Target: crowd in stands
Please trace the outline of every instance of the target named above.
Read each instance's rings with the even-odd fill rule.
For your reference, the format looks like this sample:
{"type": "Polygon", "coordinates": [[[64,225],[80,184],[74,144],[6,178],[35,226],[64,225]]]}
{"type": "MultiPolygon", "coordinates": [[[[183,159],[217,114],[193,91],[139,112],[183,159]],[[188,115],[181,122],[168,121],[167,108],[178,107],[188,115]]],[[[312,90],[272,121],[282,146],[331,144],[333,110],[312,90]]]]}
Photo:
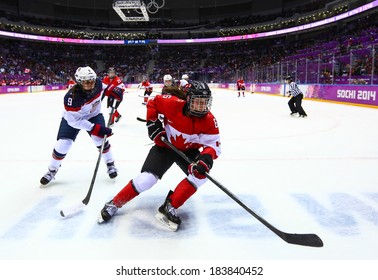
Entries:
{"type": "Polygon", "coordinates": [[[197,37],[229,36],[262,32],[290,27],[319,20],[345,12],[349,6],[345,4],[341,4],[329,11],[325,8],[325,4],[331,1],[321,0],[303,4],[291,9],[284,9],[278,12],[263,14],[254,14],[246,16],[230,17],[210,21],[204,18],[197,23],[178,22],[171,18],[151,18],[146,22],[122,22],[117,25],[112,24],[89,22],[84,22],[76,20],[41,18],[19,14],[16,15],[0,10],[0,30],[22,33],[67,38],[117,40],[167,39],[182,38],[182,36],[197,37]],[[213,32],[198,32],[198,30],[213,30],[213,32]],[[176,33],[171,33],[172,30],[176,30],[176,33]],[[308,14],[305,16],[300,16],[300,14],[308,14]]]}
{"type": "Polygon", "coordinates": [[[372,52],[375,48],[374,65],[374,75],[378,75],[378,62],[377,58],[378,40],[377,13],[350,22],[305,34],[259,40],[246,41],[235,43],[184,45],[146,45],[130,46],[122,45],[112,46],[59,44],[0,38],[2,49],[0,55],[0,77],[1,85],[21,84],[64,84],[73,74],[78,66],[89,65],[101,75],[105,74],[108,67],[115,67],[119,75],[125,83],[139,83],[145,74],[151,82],[161,83],[163,75],[169,73],[176,78],[189,71],[192,78],[200,78],[210,82],[233,82],[242,74],[247,82],[280,82],[283,76],[289,74],[295,76],[300,83],[335,83],[339,80],[348,83],[366,83],[371,75],[373,65],[372,52]],[[353,76],[353,80],[349,81],[349,76],[353,76]],[[280,64],[280,73],[277,69],[280,64]]]}

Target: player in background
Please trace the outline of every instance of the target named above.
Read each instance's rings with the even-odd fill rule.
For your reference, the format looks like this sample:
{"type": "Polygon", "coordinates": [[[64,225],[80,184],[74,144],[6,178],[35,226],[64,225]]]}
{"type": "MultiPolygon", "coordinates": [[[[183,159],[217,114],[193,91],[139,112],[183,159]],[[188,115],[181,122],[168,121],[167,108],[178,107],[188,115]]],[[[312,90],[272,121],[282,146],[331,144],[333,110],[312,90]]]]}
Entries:
{"type": "MultiPolygon", "coordinates": [[[[57,141],[53,149],[52,156],[47,172],[40,180],[41,185],[46,185],[53,180],[64,159],[71,148],[79,132],[82,130],[86,131],[98,149],[102,146],[104,135],[108,137],[112,135],[112,130],[106,126],[104,117],[101,111],[101,96],[104,92],[105,85],[101,81],[91,67],[87,66],[78,68],[75,73],[76,84],[64,95],[64,108],[57,136],[57,141]]],[[[107,167],[107,172],[110,178],[115,178],[117,175],[117,170],[114,164],[114,159],[111,150],[111,145],[107,139],[103,150],[102,157],[107,167]]],[[[122,101],[123,95],[122,89],[114,88],[112,92],[108,92],[109,96],[119,101],[122,101]]]]}
{"type": "Polygon", "coordinates": [[[180,82],[180,86],[182,89],[186,87],[185,86],[189,83],[189,76],[187,74],[183,74],[181,79],[180,82]]]}
{"type": "Polygon", "coordinates": [[[143,101],[142,105],[146,105],[149,97],[151,94],[153,90],[153,87],[152,87],[150,82],[148,81],[147,77],[144,76],[142,81],[138,86],[139,89],[144,89],[144,103],[143,101]]]}
{"type": "Polygon", "coordinates": [[[75,80],[71,77],[69,77],[68,80],[66,88],[69,89],[70,89],[76,84],[75,80]]]}
{"type": "Polygon", "coordinates": [[[299,113],[299,117],[305,118],[308,116],[307,115],[302,106],[303,93],[301,91],[298,86],[293,80],[291,76],[289,76],[285,78],[286,83],[289,85],[289,89],[287,92],[289,97],[291,97],[288,103],[289,107],[291,111],[290,115],[294,116],[298,113],[299,113]]]}
{"type": "Polygon", "coordinates": [[[183,89],[180,85],[179,85],[173,81],[173,79],[171,75],[168,74],[164,76],[163,81],[164,79],[164,84],[162,89],[162,93],[163,95],[165,94],[174,95],[184,100],[186,100],[186,96],[185,91],[189,84],[186,84],[183,89]]]}
{"type": "Polygon", "coordinates": [[[173,191],[169,191],[164,203],[158,208],[157,219],[171,230],[175,231],[181,223],[181,219],[176,213],[176,209],[180,208],[207,180],[205,173],[210,171],[213,165],[213,161],[221,154],[219,129],[215,118],[210,111],[212,100],[211,91],[206,83],[197,81],[190,81],[186,94],[187,99],[183,100],[173,95],[158,95],[147,103],[147,123],[148,135],[155,144],[150,150],[141,169],[141,173],[132,179],[114,198],[107,202],[101,211],[98,222],[107,222],[117,213],[118,209],[137,196],[155,185],[171,167],[174,162],[183,170],[186,176],[176,187],[173,191]],[[162,141],[162,136],[190,158],[194,162],[190,165],[162,141]],[[158,114],[164,114],[164,125],[158,118],[158,114]]]}
{"type": "Polygon", "coordinates": [[[165,92],[167,88],[173,86],[173,80],[171,75],[167,74],[168,75],[164,75],[163,79],[163,83],[162,94],[166,94],[166,92],[165,92]]]}
{"type": "MultiPolygon", "coordinates": [[[[107,74],[108,75],[103,78],[102,83],[106,85],[105,94],[101,97],[109,96],[109,93],[112,92],[115,87],[120,88],[120,90],[124,93],[126,88],[120,77],[119,78],[116,74],[115,68],[111,67],[108,70],[107,74]]],[[[118,111],[118,108],[121,102],[120,101],[116,101],[115,109],[111,120],[110,125],[112,125],[120,120],[122,116],[118,111]]],[[[110,96],[107,100],[107,107],[109,110],[110,113],[111,111],[111,107],[113,103],[114,99],[114,98],[110,96]]]]}
{"type": "Polygon", "coordinates": [[[242,94],[244,98],[245,96],[245,83],[243,77],[242,77],[238,80],[237,80],[236,84],[238,92],[238,97],[240,97],[240,93],[242,90],[242,94]]]}

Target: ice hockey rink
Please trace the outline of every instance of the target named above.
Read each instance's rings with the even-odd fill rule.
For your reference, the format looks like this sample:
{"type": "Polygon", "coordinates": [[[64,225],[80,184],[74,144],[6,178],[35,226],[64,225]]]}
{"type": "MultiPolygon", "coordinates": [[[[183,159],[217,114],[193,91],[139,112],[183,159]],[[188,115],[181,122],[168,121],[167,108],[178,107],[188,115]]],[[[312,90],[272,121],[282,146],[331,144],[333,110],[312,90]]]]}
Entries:
{"type": "MultiPolygon", "coordinates": [[[[65,219],[60,216],[60,210],[81,202],[88,191],[98,156],[98,151],[86,133],[82,131],[63,163],[54,181],[44,188],[40,186],[39,180],[47,170],[62,112],[64,91],[0,95],[0,128],[1,134],[0,175],[0,274],[2,279],[24,279],[33,275],[41,279],[169,279],[247,279],[253,275],[220,275],[214,267],[262,267],[263,273],[257,279],[315,279],[331,277],[338,279],[376,279],[373,270],[378,264],[378,109],[307,100],[302,101],[309,118],[305,119],[290,117],[286,97],[246,93],[246,97],[237,97],[237,93],[231,90],[213,89],[213,114],[217,117],[222,141],[222,154],[215,162],[210,174],[251,209],[280,230],[289,233],[315,233],[324,241],[324,247],[316,248],[289,244],[273,233],[210,181],[200,188],[194,196],[178,210],[183,224],[177,232],[168,231],[155,220],[155,213],[169,192],[185,175],[174,165],[155,186],[120,209],[117,216],[107,224],[97,224],[97,217],[104,204],[138,174],[152,143],[148,137],[145,123],[137,121],[136,117],[146,118],[139,91],[129,89],[119,110],[123,117],[113,128],[114,135],[109,138],[120,175],[113,181],[107,176],[105,164],[101,162],[89,204],[77,215],[65,219]],[[199,268],[202,275],[182,276],[161,275],[143,276],[117,274],[121,268],[157,268],[199,268]]],[[[103,111],[108,118],[107,109],[103,106],[103,111]]]]}

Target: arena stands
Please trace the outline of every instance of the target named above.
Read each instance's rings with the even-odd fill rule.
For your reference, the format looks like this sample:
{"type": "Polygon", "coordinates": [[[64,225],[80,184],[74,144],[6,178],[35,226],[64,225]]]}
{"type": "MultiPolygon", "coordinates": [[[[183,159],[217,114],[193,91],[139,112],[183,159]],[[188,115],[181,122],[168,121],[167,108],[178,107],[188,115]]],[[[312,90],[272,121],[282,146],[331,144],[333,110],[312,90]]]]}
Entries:
{"type": "MultiPolygon", "coordinates": [[[[248,82],[280,83],[285,75],[292,75],[299,83],[357,83],[378,84],[377,56],[376,51],[378,44],[377,12],[323,28],[301,33],[264,39],[225,43],[211,44],[176,45],[162,45],[154,44],[133,46],[89,45],[80,45],[57,43],[44,43],[0,37],[2,49],[0,60],[0,79],[3,85],[18,84],[64,84],[73,74],[78,65],[89,65],[99,73],[104,73],[108,67],[115,67],[120,77],[127,83],[139,83],[142,76],[147,74],[151,82],[160,82],[164,74],[169,73],[175,78],[179,78],[181,74],[190,71],[192,78],[200,78],[210,82],[234,82],[237,77],[242,76],[248,82]]],[[[134,38],[160,38],[166,36],[158,32],[153,34],[145,30],[125,32],[94,31],[98,26],[91,27],[91,31],[84,31],[77,22],[72,22],[64,28],[66,21],[49,20],[39,21],[30,17],[19,18],[2,13],[0,20],[0,30],[55,36],[98,39],[99,38],[117,39],[134,38]]],[[[259,22],[270,20],[269,16],[256,16],[247,18],[225,19],[212,23],[211,28],[218,25],[218,35],[227,30],[228,34],[239,34],[246,23],[263,29],[267,22],[259,22]],[[228,27],[233,23],[239,26],[234,33],[228,27]]],[[[306,21],[305,16],[298,16],[298,10],[293,10],[284,17],[276,18],[275,22],[295,24],[306,21]]],[[[302,10],[314,15],[311,20],[324,17],[325,3],[320,6],[305,6],[302,10]]],[[[341,2],[332,9],[332,14],[342,13],[347,7],[341,2]]],[[[161,22],[161,24],[173,29],[173,23],[161,22]]],[[[289,24],[280,24],[281,29],[289,24]]]]}

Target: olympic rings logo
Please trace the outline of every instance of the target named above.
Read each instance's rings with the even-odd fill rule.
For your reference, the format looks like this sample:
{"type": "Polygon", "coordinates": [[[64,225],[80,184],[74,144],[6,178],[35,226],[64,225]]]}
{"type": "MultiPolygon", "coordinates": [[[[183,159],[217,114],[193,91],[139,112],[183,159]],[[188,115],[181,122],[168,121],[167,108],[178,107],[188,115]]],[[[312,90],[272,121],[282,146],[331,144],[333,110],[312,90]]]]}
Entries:
{"type": "MultiPolygon", "coordinates": [[[[159,0],[161,1],[153,0],[149,0],[150,2],[146,4],[146,10],[151,14],[156,14],[160,8],[162,8],[165,4],[165,0],[159,0]],[[160,6],[159,4],[160,2],[160,6]]],[[[137,12],[140,14],[141,14],[141,11],[135,10],[137,12]]],[[[146,2],[145,0],[144,2],[146,2]]]]}

